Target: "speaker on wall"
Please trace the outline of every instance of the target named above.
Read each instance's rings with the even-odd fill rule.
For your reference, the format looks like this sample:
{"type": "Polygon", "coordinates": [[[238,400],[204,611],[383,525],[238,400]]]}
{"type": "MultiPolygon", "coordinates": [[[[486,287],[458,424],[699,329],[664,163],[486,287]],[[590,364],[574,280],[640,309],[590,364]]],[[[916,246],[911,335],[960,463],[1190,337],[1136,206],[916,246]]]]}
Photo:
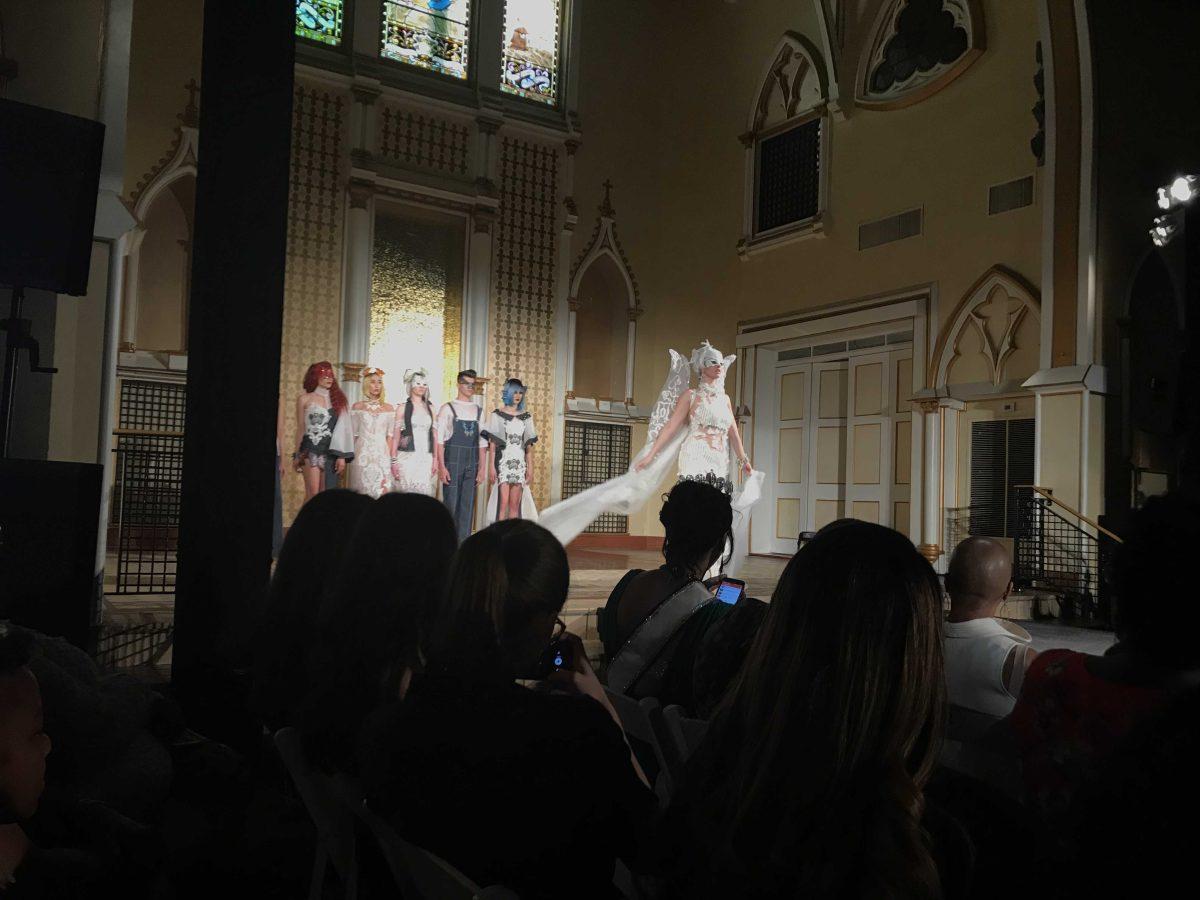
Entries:
{"type": "Polygon", "coordinates": [[[81,647],[88,647],[94,597],[102,465],[0,458],[0,586],[0,617],[47,634],[60,636],[81,647]]]}
{"type": "Polygon", "coordinates": [[[0,225],[5,237],[0,243],[0,285],[45,289],[57,293],[77,296],[86,294],[104,134],[102,123],[0,98],[0,225]]]}

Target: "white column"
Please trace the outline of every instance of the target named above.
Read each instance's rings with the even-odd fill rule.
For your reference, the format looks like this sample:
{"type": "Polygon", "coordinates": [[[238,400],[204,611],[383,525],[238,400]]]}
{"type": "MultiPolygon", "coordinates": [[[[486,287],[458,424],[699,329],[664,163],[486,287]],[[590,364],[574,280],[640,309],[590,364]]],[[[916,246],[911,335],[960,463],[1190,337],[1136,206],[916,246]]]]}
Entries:
{"type": "Polygon", "coordinates": [[[136,340],[138,313],[138,296],[140,248],[146,234],[146,229],[139,223],[121,239],[124,243],[124,285],[118,285],[118,291],[123,290],[123,310],[120,317],[121,323],[121,350],[130,352],[136,349],[136,340]]]}
{"type": "Polygon", "coordinates": [[[948,397],[941,397],[939,401],[939,414],[941,419],[939,429],[940,439],[939,456],[941,473],[939,507],[942,511],[939,515],[939,548],[943,556],[952,552],[954,548],[946,546],[945,537],[945,509],[965,505],[958,500],[958,436],[959,414],[965,407],[964,402],[948,397]]]}
{"type": "Polygon", "coordinates": [[[624,400],[627,405],[633,405],[633,400],[637,321],[641,314],[641,310],[631,306],[628,311],[627,345],[626,358],[625,387],[625,395],[624,400]]]}
{"type": "Polygon", "coordinates": [[[116,420],[116,372],[119,355],[122,313],[121,290],[125,277],[129,237],[128,233],[109,244],[110,257],[102,380],[100,402],[99,430],[97,437],[97,460],[103,468],[95,573],[101,580],[106,563],[107,529],[111,509],[114,462],[112,448],[112,435],[116,420]]]}
{"type": "Polygon", "coordinates": [[[343,389],[351,403],[361,397],[361,371],[368,364],[371,302],[371,285],[373,258],[373,226],[375,197],[372,185],[362,182],[352,182],[349,189],[349,206],[346,219],[346,241],[347,245],[342,317],[341,361],[343,389]]]}
{"type": "Polygon", "coordinates": [[[942,512],[941,493],[942,484],[941,471],[941,419],[938,399],[923,400],[918,403],[924,429],[922,521],[921,542],[918,549],[932,564],[936,564],[941,552],[939,544],[942,512]]]}
{"type": "Polygon", "coordinates": [[[469,241],[466,286],[463,311],[462,344],[460,368],[473,368],[482,375],[488,374],[488,340],[491,294],[494,219],[490,209],[476,208],[472,217],[472,229],[469,241]]]}

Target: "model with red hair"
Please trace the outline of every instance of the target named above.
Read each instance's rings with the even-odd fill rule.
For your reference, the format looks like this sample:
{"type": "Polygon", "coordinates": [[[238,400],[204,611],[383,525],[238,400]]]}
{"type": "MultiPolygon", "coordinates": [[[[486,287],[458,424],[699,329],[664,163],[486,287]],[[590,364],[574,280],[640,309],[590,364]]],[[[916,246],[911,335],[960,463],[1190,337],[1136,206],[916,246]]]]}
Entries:
{"type": "Polygon", "coordinates": [[[305,375],[303,385],[304,391],[298,398],[297,407],[300,437],[299,449],[294,457],[295,467],[303,474],[306,501],[327,487],[331,478],[336,485],[336,479],[344,470],[347,462],[354,458],[353,439],[347,399],[338,384],[330,361],[321,361],[310,366],[305,375]]]}

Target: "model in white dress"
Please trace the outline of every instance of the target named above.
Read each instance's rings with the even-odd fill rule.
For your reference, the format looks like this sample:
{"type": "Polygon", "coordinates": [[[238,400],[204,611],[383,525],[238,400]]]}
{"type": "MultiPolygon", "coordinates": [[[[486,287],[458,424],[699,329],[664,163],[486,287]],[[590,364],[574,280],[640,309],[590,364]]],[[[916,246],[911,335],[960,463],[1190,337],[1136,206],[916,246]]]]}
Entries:
{"type": "Polygon", "coordinates": [[[369,367],[363,370],[362,380],[365,397],[350,408],[354,437],[354,458],[348,469],[348,485],[351,490],[376,499],[391,490],[392,480],[390,463],[391,451],[391,430],[396,410],[384,401],[383,370],[369,367]]]}
{"type": "Polygon", "coordinates": [[[489,479],[492,485],[488,503],[486,520],[489,525],[498,519],[511,518],[538,519],[538,514],[529,486],[530,479],[529,460],[531,449],[538,439],[531,414],[524,410],[525,387],[518,379],[508,379],[503,388],[504,407],[494,410],[488,419],[482,435],[489,440],[489,456],[492,461],[489,472],[489,479]]]}
{"type": "Polygon", "coordinates": [[[407,402],[396,407],[394,426],[394,440],[395,454],[393,460],[393,491],[435,495],[437,470],[434,452],[433,415],[429,394],[428,379],[424,369],[406,371],[405,378],[408,394],[407,402]]]}
{"type": "Polygon", "coordinates": [[[745,553],[748,518],[745,514],[758,499],[764,474],[753,469],[743,446],[731,402],[724,389],[725,374],[736,356],[725,357],[706,340],[692,354],[690,360],[671,349],[671,368],[661,393],[651,413],[646,445],[635,458],[628,472],[545,509],[539,521],[566,545],[602,513],[631,515],[656,493],[674,465],[678,466],[678,479],[704,481],[730,495],[736,517],[735,560],[725,571],[732,573],[745,553]],[[689,388],[693,369],[699,378],[697,388],[689,388]]]}

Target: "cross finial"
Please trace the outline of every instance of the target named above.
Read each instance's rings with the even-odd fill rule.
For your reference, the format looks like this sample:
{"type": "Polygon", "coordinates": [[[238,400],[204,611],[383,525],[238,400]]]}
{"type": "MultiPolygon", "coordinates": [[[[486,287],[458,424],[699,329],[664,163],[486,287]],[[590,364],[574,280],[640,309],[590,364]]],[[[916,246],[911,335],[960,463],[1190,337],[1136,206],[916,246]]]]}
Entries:
{"type": "Polygon", "coordinates": [[[611,200],[611,192],[613,185],[610,179],[606,179],[602,185],[605,191],[603,201],[600,207],[600,211],[603,216],[612,217],[615,215],[615,210],[612,205],[611,200]]]}
{"type": "Polygon", "coordinates": [[[184,86],[189,94],[189,99],[184,111],[180,116],[182,123],[187,126],[196,126],[198,123],[198,108],[196,104],[197,95],[200,89],[199,85],[193,76],[184,86]]]}

